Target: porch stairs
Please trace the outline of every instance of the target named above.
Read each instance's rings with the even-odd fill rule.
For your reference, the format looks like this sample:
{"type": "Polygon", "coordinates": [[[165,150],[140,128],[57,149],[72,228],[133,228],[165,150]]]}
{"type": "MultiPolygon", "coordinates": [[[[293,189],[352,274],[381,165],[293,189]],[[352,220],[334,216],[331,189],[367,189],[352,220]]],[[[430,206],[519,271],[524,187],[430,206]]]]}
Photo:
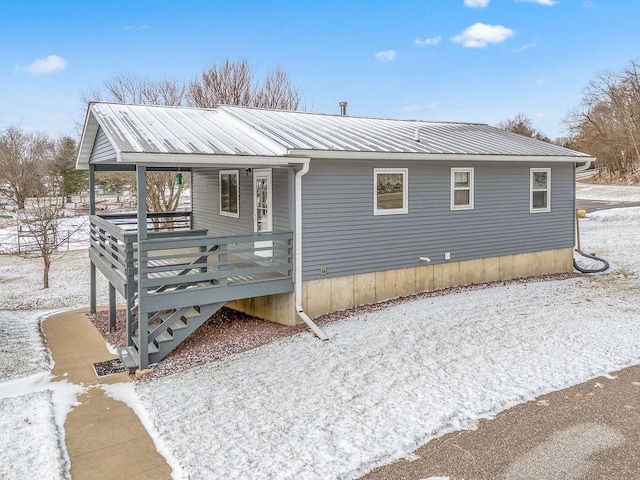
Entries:
{"type": "Polygon", "coordinates": [[[208,319],[224,306],[225,301],[212,304],[188,306],[165,311],[155,312],[149,319],[146,338],[140,335],[138,321],[134,322],[132,326],[134,331],[130,338],[132,344],[119,350],[119,356],[129,373],[133,373],[140,367],[140,339],[147,342],[148,364],[154,364],[163,359],[181,343],[185,340],[208,319]]]}

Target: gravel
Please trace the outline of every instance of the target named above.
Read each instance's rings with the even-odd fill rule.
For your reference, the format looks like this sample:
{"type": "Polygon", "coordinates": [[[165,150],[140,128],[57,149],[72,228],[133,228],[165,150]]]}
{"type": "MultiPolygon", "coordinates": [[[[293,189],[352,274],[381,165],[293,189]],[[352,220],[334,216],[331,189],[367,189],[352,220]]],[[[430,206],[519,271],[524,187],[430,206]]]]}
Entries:
{"type": "MultiPolygon", "coordinates": [[[[308,329],[305,324],[286,326],[267,321],[227,308],[223,307],[164,359],[153,366],[151,373],[144,378],[159,378],[267,344],[279,339],[295,335],[308,329]]],[[[486,289],[500,286],[572,278],[579,274],[557,274],[478,284],[468,285],[421,293],[392,299],[374,304],[358,306],[350,309],[332,312],[318,317],[314,321],[321,326],[358,314],[379,310],[408,301],[445,295],[458,292],[486,289]]],[[[104,338],[106,342],[114,347],[120,347],[126,345],[126,333],[125,326],[126,312],[122,309],[116,311],[116,332],[109,333],[108,311],[104,310],[88,316],[91,321],[104,338]]]]}

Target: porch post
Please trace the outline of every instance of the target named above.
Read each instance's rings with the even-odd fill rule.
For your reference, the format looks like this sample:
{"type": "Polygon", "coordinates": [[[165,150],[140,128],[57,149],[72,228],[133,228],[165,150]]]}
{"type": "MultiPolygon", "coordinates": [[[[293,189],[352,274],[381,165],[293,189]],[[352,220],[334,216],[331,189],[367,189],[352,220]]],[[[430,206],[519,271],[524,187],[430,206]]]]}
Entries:
{"type": "MultiPolygon", "coordinates": [[[[97,294],[96,293],[96,267],[94,263],[90,261],[90,313],[96,313],[97,294]]],[[[89,166],[89,212],[90,216],[95,215],[95,166],[91,163],[89,166]]]]}
{"type": "Polygon", "coordinates": [[[149,363],[148,354],[148,324],[149,314],[147,310],[145,289],[142,285],[143,281],[147,277],[143,272],[147,266],[147,258],[143,243],[147,240],[147,221],[146,200],[147,194],[146,171],[146,167],[138,165],[136,166],[137,178],[137,222],[138,244],[138,339],[139,365],[140,370],[144,370],[148,368],[149,363]]]}
{"type": "Polygon", "coordinates": [[[116,329],[116,291],[114,286],[109,282],[109,332],[114,332],[116,329]]]}

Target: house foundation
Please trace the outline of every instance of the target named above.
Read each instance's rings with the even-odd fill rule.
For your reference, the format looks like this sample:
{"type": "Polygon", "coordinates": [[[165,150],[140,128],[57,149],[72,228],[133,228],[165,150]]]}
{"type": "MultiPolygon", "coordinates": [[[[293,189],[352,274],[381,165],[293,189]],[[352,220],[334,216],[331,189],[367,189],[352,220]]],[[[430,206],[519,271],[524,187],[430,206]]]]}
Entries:
{"type": "MultiPolygon", "coordinates": [[[[333,311],[346,309],[365,304],[371,304],[397,297],[458,286],[550,274],[569,273],[573,272],[573,247],[456,262],[452,262],[408,268],[314,280],[303,283],[302,302],[306,313],[313,318],[333,311]]],[[[285,325],[293,325],[301,322],[295,310],[295,293],[290,293],[279,294],[232,301],[227,303],[227,307],[261,318],[285,325]]]]}

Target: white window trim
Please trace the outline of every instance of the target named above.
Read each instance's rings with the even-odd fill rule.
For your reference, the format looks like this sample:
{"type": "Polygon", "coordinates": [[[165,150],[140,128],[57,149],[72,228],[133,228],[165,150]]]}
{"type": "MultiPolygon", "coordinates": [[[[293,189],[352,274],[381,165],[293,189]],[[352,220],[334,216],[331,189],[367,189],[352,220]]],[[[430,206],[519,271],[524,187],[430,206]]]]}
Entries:
{"type": "Polygon", "coordinates": [[[374,216],[392,215],[401,214],[408,214],[408,168],[374,168],[373,183],[373,199],[374,203],[373,208],[373,212],[374,216]],[[378,174],[401,174],[403,177],[403,208],[399,209],[378,209],[377,200],[378,193],[377,190],[377,178],[378,174]]]}
{"type": "Polygon", "coordinates": [[[219,182],[218,186],[219,192],[219,214],[222,216],[232,217],[235,218],[239,218],[240,208],[239,200],[240,188],[240,179],[239,170],[219,170],[219,182]],[[221,179],[222,175],[237,175],[237,188],[236,197],[237,213],[223,211],[222,206],[222,183],[221,179]]]}
{"type": "Polygon", "coordinates": [[[530,200],[530,213],[541,213],[550,212],[551,208],[551,168],[530,168],[530,190],[529,194],[530,200]],[[544,208],[533,208],[533,195],[534,191],[545,191],[547,194],[547,206],[544,208]],[[534,173],[539,173],[543,172],[547,173],[547,189],[534,189],[533,185],[534,183],[534,173]]]}
{"type": "Polygon", "coordinates": [[[474,209],[474,167],[455,167],[451,168],[450,179],[450,210],[469,210],[474,209]],[[469,173],[469,188],[455,188],[455,172],[460,172],[469,173]],[[455,198],[454,194],[456,190],[469,190],[469,205],[454,205],[455,198]]]}

